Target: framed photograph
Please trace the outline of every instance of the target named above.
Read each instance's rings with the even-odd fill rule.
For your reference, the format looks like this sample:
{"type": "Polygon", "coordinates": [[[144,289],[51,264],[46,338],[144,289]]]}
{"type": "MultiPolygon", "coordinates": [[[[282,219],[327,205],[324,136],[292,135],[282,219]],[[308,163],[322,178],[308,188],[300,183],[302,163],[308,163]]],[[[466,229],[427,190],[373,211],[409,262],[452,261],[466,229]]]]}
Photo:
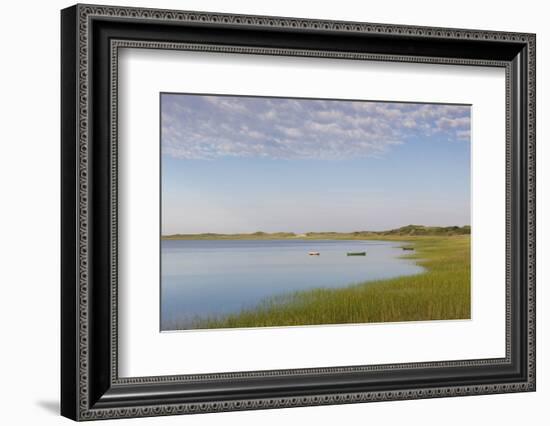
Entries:
{"type": "Polygon", "coordinates": [[[535,34],[84,5],[77,5],[61,11],[62,87],[62,277],[61,288],[62,344],[61,413],[73,420],[84,420],[535,391],[535,34]]]}

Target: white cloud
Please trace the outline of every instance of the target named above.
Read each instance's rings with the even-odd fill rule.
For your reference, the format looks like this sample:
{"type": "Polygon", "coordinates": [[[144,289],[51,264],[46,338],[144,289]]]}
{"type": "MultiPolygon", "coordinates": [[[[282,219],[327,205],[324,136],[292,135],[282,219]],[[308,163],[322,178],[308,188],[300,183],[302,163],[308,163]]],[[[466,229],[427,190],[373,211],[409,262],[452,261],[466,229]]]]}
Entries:
{"type": "Polygon", "coordinates": [[[191,159],[206,159],[227,156],[314,159],[327,159],[378,156],[387,151],[391,146],[404,143],[412,137],[429,137],[436,134],[440,134],[451,140],[469,140],[470,120],[470,108],[466,106],[348,101],[305,100],[273,98],[186,95],[162,95],[162,152],[173,157],[191,159]]]}
{"type": "Polygon", "coordinates": [[[470,123],[470,118],[468,117],[448,118],[450,117],[442,117],[438,119],[437,124],[438,128],[442,130],[449,129],[459,128],[464,129],[465,127],[469,127],[470,123]]]}
{"type": "Polygon", "coordinates": [[[471,136],[471,132],[469,128],[468,130],[459,130],[456,132],[457,136],[458,139],[464,141],[469,141],[471,136]]]}

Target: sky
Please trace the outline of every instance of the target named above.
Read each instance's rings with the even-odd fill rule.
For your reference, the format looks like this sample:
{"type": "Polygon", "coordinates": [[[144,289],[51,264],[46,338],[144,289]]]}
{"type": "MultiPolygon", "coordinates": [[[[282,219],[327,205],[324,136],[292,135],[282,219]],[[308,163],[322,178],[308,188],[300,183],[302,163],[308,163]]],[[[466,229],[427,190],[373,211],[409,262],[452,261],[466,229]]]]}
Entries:
{"type": "Polygon", "coordinates": [[[470,106],[466,105],[226,96],[162,93],[161,98],[161,198],[162,234],[187,233],[309,232],[316,231],[344,232],[391,229],[410,224],[434,226],[470,225],[470,106]]]}

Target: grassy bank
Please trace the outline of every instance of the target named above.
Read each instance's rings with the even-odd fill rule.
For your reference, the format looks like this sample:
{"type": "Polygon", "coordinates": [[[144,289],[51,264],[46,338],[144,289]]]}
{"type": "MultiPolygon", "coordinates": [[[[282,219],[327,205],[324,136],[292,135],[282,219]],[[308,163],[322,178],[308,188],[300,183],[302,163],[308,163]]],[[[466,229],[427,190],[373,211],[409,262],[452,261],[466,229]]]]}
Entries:
{"type": "Polygon", "coordinates": [[[261,232],[234,234],[203,233],[199,234],[175,234],[162,236],[162,240],[239,240],[243,239],[252,240],[304,239],[371,239],[379,237],[410,236],[439,236],[470,235],[470,226],[464,226],[434,227],[418,225],[408,225],[399,228],[382,231],[374,231],[338,232],[309,232],[301,234],[297,234],[292,232],[277,232],[273,233],[261,232]]]}
{"type": "Polygon", "coordinates": [[[223,328],[358,323],[458,319],[470,319],[470,235],[433,236],[379,235],[376,239],[405,241],[416,249],[411,253],[404,250],[404,257],[415,259],[418,264],[426,268],[425,272],[418,275],[352,285],[346,288],[330,289],[316,289],[270,298],[255,308],[219,318],[211,318],[198,321],[191,328],[223,328]]]}

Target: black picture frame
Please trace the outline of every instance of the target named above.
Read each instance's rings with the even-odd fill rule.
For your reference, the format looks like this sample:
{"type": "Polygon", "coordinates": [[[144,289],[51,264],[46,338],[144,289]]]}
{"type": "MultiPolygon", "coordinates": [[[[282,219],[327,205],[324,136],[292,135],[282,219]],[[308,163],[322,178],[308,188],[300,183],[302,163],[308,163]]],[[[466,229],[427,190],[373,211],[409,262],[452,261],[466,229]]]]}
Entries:
{"type": "Polygon", "coordinates": [[[535,34],[331,21],[86,5],[76,5],[61,11],[62,92],[61,137],[62,246],[61,251],[61,414],[75,420],[83,420],[286,407],[529,391],[535,391],[535,34]],[[292,55],[364,60],[491,66],[506,69],[506,192],[507,196],[506,227],[506,354],[505,358],[368,366],[329,366],[319,369],[282,370],[183,376],[119,378],[117,352],[117,203],[116,130],[117,48],[123,47],[210,50],[271,55],[292,55]]]}

